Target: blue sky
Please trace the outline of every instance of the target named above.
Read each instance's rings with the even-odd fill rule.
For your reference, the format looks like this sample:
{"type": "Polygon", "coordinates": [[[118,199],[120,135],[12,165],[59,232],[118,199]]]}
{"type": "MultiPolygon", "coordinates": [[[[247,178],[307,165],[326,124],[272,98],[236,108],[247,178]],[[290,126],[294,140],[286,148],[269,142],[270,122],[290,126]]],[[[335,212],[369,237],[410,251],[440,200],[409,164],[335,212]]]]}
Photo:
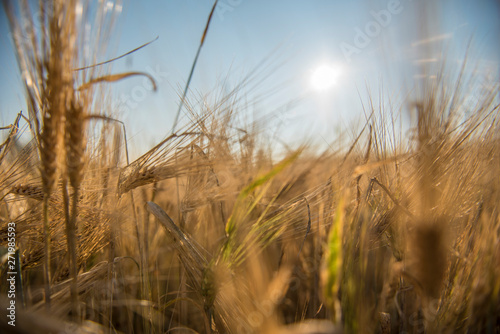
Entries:
{"type": "MultiPolygon", "coordinates": [[[[469,58],[477,67],[475,73],[479,79],[498,83],[500,74],[500,1],[479,0],[475,1],[457,0],[427,1],[423,0],[345,1],[319,0],[220,0],[214,16],[191,83],[191,96],[231,89],[264,60],[267,65],[248,91],[244,89],[239,93],[251,104],[245,111],[251,115],[268,113],[301,96],[301,103],[292,110],[282,108],[276,121],[287,129],[281,135],[283,142],[304,136],[313,137],[320,134],[327,141],[332,140],[335,132],[362,116],[361,100],[366,102],[368,88],[375,97],[381,92],[396,103],[405,97],[416,81],[433,74],[433,70],[444,60],[452,70],[458,69],[471,39],[469,58]],[[310,87],[311,72],[325,62],[341,71],[334,87],[318,93],[310,87]],[[263,101],[255,102],[259,96],[275,88],[280,90],[263,101]],[[424,74],[422,66],[430,66],[430,72],[424,74]],[[223,78],[228,79],[224,88],[223,78]]],[[[141,78],[133,78],[111,85],[119,118],[125,121],[133,145],[138,153],[169,134],[179,101],[179,94],[185,83],[213,2],[208,0],[126,1],[121,2],[122,9],[107,53],[101,61],[122,54],[159,36],[157,41],[145,48],[113,63],[111,72],[132,71],[146,71],[157,78],[159,91],[153,93],[141,78]]],[[[2,125],[11,123],[19,110],[25,110],[22,85],[8,33],[6,17],[2,8],[0,18],[0,120],[2,125]]]]}

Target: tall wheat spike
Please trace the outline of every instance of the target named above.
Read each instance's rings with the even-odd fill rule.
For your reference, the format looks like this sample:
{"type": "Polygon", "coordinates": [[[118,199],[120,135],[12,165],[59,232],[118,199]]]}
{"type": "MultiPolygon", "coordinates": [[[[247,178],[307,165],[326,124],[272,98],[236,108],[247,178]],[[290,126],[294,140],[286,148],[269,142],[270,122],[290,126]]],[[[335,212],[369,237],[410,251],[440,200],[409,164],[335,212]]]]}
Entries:
{"type": "Polygon", "coordinates": [[[63,16],[63,3],[55,3],[52,8],[45,8],[48,12],[49,34],[49,50],[45,50],[45,42],[43,48],[47,53],[41,54],[46,67],[41,69],[41,72],[46,71],[48,77],[42,88],[42,103],[43,125],[42,132],[40,136],[40,152],[42,168],[41,172],[44,195],[43,212],[45,244],[45,264],[46,298],[47,307],[50,307],[50,267],[51,253],[48,208],[49,199],[54,188],[56,180],[56,175],[58,167],[57,156],[61,143],[62,130],[61,126],[64,114],[65,94],[67,82],[67,70],[61,60],[65,58],[65,53],[67,38],[64,33],[64,29],[59,18],[63,16]]]}
{"type": "Polygon", "coordinates": [[[73,79],[72,62],[74,57],[75,15],[76,2],[54,1],[40,4],[40,31],[36,31],[28,3],[23,1],[21,24],[16,20],[12,4],[7,0],[4,4],[13,31],[19,65],[25,76],[26,89],[28,94],[28,105],[30,112],[30,123],[34,125],[41,165],[40,170],[43,194],[44,254],[44,267],[45,297],[47,308],[50,308],[51,258],[51,235],[48,211],[50,198],[54,190],[58,176],[60,156],[59,152],[64,149],[64,121],[74,116],[65,114],[73,95],[73,79]],[[40,129],[39,117],[42,121],[40,129]],[[26,36],[31,38],[22,38],[26,36]]]}

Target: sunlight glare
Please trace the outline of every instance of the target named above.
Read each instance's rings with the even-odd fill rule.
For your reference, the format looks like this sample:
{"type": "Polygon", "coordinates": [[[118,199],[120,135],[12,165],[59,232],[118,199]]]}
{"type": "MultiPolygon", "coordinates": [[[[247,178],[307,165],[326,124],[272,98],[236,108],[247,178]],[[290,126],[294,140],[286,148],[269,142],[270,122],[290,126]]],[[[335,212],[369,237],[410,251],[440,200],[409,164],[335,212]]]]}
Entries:
{"type": "Polygon", "coordinates": [[[329,89],[336,84],[341,73],[340,67],[336,67],[331,65],[323,64],[315,69],[312,74],[310,83],[312,88],[317,91],[325,91],[329,89]]]}

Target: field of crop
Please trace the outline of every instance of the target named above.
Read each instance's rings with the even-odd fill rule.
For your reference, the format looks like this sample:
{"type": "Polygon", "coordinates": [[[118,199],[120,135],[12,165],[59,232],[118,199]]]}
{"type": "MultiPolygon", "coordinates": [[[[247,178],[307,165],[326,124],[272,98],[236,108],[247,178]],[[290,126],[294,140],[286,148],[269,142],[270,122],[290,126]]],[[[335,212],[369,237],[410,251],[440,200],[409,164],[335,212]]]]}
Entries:
{"type": "MultiPolygon", "coordinates": [[[[383,107],[374,103],[365,106],[365,123],[352,130],[355,138],[322,152],[308,144],[277,150],[261,128],[266,118],[242,124],[240,114],[246,111],[238,89],[211,97],[206,104],[192,103],[189,94],[184,103],[191,122],[171,131],[165,128],[165,139],[132,162],[128,154],[126,130],[117,112],[110,109],[106,86],[133,76],[144,76],[155,83],[153,78],[141,72],[106,73],[98,66],[78,70],[82,39],[75,15],[75,1],[42,1],[42,34],[33,33],[33,22],[8,1],[3,3],[13,33],[34,38],[16,38],[18,66],[27,74],[25,93],[28,109],[9,124],[2,124],[3,141],[0,146],[0,249],[1,253],[0,326],[1,333],[490,333],[500,333],[500,118],[498,84],[471,104],[465,101],[471,82],[461,77],[467,60],[453,82],[445,64],[437,79],[418,88],[403,106],[383,107]],[[404,133],[397,122],[402,112],[413,115],[409,132],[404,133]]],[[[101,22],[104,31],[111,22],[101,22]]]]}

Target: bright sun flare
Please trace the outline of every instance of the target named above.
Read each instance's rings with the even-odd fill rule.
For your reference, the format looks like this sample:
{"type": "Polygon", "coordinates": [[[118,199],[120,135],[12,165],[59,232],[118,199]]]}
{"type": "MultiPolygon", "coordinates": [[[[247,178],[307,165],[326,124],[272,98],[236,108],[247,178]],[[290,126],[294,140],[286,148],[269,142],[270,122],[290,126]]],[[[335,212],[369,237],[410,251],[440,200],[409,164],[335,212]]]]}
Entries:
{"type": "Polygon", "coordinates": [[[336,67],[329,65],[324,64],[319,66],[313,71],[310,82],[313,89],[317,91],[324,91],[329,89],[336,84],[341,73],[341,69],[338,67],[336,67]]]}

